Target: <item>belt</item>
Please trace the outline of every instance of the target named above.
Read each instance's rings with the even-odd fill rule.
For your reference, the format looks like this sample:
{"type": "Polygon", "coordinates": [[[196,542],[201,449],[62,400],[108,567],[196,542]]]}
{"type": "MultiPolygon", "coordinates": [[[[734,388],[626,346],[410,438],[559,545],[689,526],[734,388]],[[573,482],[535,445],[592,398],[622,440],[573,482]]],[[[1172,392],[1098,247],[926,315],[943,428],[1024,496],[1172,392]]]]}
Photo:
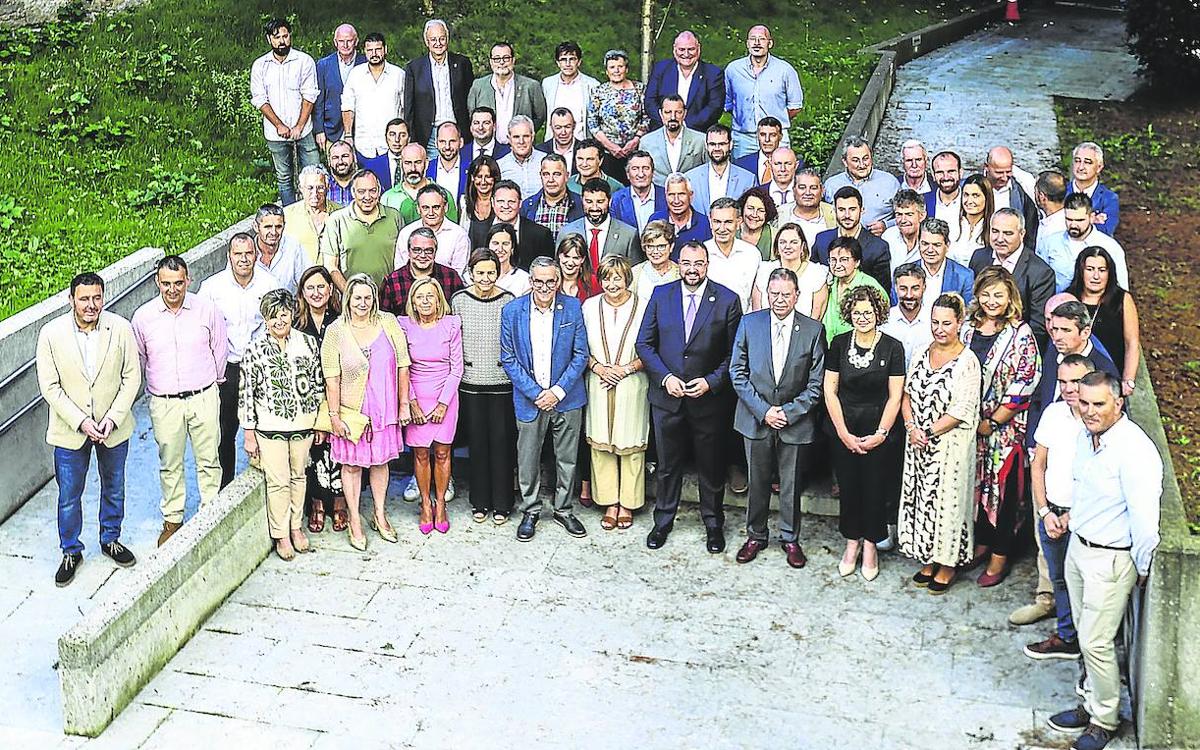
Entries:
{"type": "Polygon", "coordinates": [[[169,399],[185,399],[197,395],[206,391],[213,386],[210,383],[210,385],[198,390],[185,391],[173,394],[162,394],[157,397],[169,399]]]}
{"type": "Polygon", "coordinates": [[[1093,548],[1115,551],[1131,551],[1131,546],[1110,546],[1091,542],[1077,533],[1073,536],[1079,541],[1086,546],[1093,548]]]}

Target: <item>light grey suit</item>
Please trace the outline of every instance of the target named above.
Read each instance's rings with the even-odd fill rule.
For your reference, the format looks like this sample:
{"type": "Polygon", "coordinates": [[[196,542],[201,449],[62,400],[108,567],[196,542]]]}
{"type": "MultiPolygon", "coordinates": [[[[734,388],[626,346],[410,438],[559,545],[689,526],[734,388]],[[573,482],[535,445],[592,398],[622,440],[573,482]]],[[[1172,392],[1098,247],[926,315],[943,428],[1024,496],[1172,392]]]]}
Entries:
{"type": "Polygon", "coordinates": [[[817,428],[817,406],[821,398],[824,369],[825,341],[823,326],[809,317],[796,313],[790,326],[790,341],[779,381],[775,379],[772,354],[775,316],[768,308],[744,315],[736,334],[729,367],[732,386],[738,397],[733,426],[745,439],[750,482],[747,509],[748,538],[766,541],[772,478],[777,467],[780,481],[780,534],[784,542],[795,542],[799,531],[800,501],[806,446],[812,442],[817,428]],[[780,406],[787,418],[787,425],[781,430],[772,429],[763,421],[771,406],[780,406]]]}
{"type": "MultiPolygon", "coordinates": [[[[686,172],[685,175],[689,180],[693,195],[692,206],[706,215],[710,212],[711,202],[717,198],[725,196],[711,196],[709,190],[709,178],[711,165],[708,161],[686,172]]],[[[754,175],[748,171],[729,162],[727,166],[727,177],[726,196],[736,200],[746,191],[757,184],[754,175]]]]}
{"type": "MultiPolygon", "coordinates": [[[[604,238],[604,246],[600,254],[601,258],[611,255],[620,255],[629,260],[633,266],[645,260],[644,254],[641,248],[640,239],[636,228],[611,216],[609,226],[604,238]]],[[[586,244],[590,244],[591,234],[589,230],[586,217],[568,223],[561,229],[558,236],[559,240],[571,233],[576,233],[583,236],[586,244]]]]}
{"type": "MultiPolygon", "coordinates": [[[[547,114],[546,101],[540,84],[532,79],[524,76],[514,74],[513,115],[523,114],[534,121],[535,132],[546,124],[547,114]]],[[[493,75],[489,74],[476,79],[472,84],[467,96],[467,106],[469,111],[479,106],[486,106],[496,111],[497,107],[495,93],[492,83],[493,75]]],[[[496,122],[496,129],[507,132],[508,123],[496,122]]]]}
{"type": "MultiPolygon", "coordinates": [[[[665,184],[666,178],[672,171],[667,152],[665,127],[649,133],[641,138],[640,147],[652,156],[654,164],[654,184],[661,186],[665,184]]],[[[677,171],[684,173],[705,163],[707,159],[705,134],[685,127],[681,133],[682,143],[677,171]]]]}

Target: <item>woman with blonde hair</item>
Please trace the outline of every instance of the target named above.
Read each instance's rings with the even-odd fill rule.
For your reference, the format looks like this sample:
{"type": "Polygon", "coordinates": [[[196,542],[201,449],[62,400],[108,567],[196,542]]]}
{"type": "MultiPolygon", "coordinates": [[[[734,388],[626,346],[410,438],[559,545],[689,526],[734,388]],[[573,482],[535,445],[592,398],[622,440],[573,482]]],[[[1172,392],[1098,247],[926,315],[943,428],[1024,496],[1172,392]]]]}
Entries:
{"type": "Polygon", "coordinates": [[[828,280],[829,276],[829,267],[810,259],[810,248],[801,227],[794,223],[785,223],[776,230],[771,258],[760,263],[751,295],[751,310],[758,310],[767,306],[767,285],[771,272],[780,267],[792,270],[798,280],[797,312],[817,320],[823,319],[829,294],[828,280]]]}
{"type": "Polygon", "coordinates": [[[674,230],[669,221],[663,220],[652,220],[647,223],[641,235],[642,248],[647,259],[632,268],[632,282],[629,287],[642,301],[648,301],[654,289],[658,286],[680,278],[679,265],[670,258],[675,239],[674,230]]]}

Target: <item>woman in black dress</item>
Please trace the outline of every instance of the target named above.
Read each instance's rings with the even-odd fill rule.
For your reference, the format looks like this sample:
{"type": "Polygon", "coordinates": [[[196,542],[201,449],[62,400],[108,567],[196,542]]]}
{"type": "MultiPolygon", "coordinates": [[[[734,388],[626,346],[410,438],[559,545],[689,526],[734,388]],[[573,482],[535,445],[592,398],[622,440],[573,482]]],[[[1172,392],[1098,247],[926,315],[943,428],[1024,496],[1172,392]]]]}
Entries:
{"type": "Polygon", "coordinates": [[[854,288],[841,300],[840,316],[854,328],[833,338],[825,360],[824,393],[831,426],[837,439],[833,441],[833,468],[840,487],[839,529],[847,542],[838,572],[845,577],[853,574],[861,551],[863,578],[870,581],[879,575],[877,543],[888,537],[888,522],[894,522],[899,497],[902,462],[902,431],[893,430],[902,401],[905,375],[903,344],[877,329],[888,318],[888,302],[876,288],[863,286],[854,288]]]}
{"type": "Polygon", "coordinates": [[[1122,391],[1126,397],[1133,392],[1139,366],[1140,342],[1138,312],[1132,295],[1118,285],[1113,258],[1104,248],[1097,246],[1086,247],[1077,257],[1073,279],[1067,290],[1084,304],[1092,316],[1092,333],[1099,339],[1122,374],[1122,391]]]}

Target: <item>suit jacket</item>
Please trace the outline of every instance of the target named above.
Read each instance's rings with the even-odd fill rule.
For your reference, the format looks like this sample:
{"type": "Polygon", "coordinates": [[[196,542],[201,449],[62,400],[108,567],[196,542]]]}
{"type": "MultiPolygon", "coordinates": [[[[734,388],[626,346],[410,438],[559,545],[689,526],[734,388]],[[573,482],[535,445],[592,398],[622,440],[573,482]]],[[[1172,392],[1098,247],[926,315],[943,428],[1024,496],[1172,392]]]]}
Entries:
{"type": "MultiPolygon", "coordinates": [[[[535,131],[542,129],[546,123],[547,117],[546,99],[539,83],[525,76],[514,74],[513,115],[525,115],[534,121],[535,131]]],[[[495,92],[492,84],[493,73],[478,78],[471,84],[467,97],[467,105],[468,111],[480,106],[486,106],[497,111],[495,92]]],[[[507,129],[508,123],[496,122],[497,129],[507,129]]]]}
{"type": "MultiPolygon", "coordinates": [[[[324,133],[330,143],[341,138],[343,134],[341,103],[343,84],[340,72],[339,57],[336,51],[316,61],[316,72],[319,91],[312,115],[313,119],[314,133],[324,133]]],[[[358,53],[354,65],[366,63],[365,55],[358,53]]]]}
{"type": "MultiPolygon", "coordinates": [[[[618,255],[624,256],[632,265],[636,265],[646,259],[641,249],[640,238],[636,227],[614,218],[610,215],[609,227],[605,237],[604,247],[601,256],[618,255]]],[[[559,234],[560,239],[571,233],[577,233],[583,236],[586,242],[591,238],[586,227],[586,218],[580,218],[564,225],[559,234]]]]}
{"type": "MultiPolygon", "coordinates": [[[[463,156],[464,163],[469,167],[470,163],[476,158],[475,147],[475,142],[471,140],[466,143],[461,152],[463,156]]],[[[506,144],[502,144],[494,141],[493,158],[498,161],[506,155],[511,152],[511,147],[506,144]]]]}
{"type": "MultiPolygon", "coordinates": [[[[466,193],[467,169],[469,162],[464,154],[460,152],[458,171],[458,188],[455,195],[451,196],[453,200],[452,205],[457,205],[458,199],[466,193]]],[[[426,173],[427,178],[436,183],[437,171],[439,158],[435,158],[429,162],[426,173]]]]}
{"type": "Polygon", "coordinates": [[[801,314],[794,315],[791,337],[781,380],[776,382],[773,369],[772,348],[772,327],[774,315],[769,308],[745,314],[737,330],[729,366],[732,386],[738,397],[733,426],[744,437],[757,440],[768,437],[772,429],[763,422],[770,406],[781,406],[788,420],[787,426],[779,431],[780,439],[788,444],[807,444],[813,441],[817,426],[824,370],[825,342],[824,328],[821,323],[801,314]]]}
{"type": "MultiPolygon", "coordinates": [[[[581,304],[575,297],[557,294],[554,303],[554,326],[551,365],[551,387],[559,386],[566,394],[554,409],[560,413],[583,407],[587,401],[583,376],[585,372],[589,350],[581,304]]],[[[517,420],[524,422],[535,421],[540,410],[533,402],[544,389],[535,381],[530,328],[532,294],[525,294],[504,305],[502,312],[500,337],[501,347],[501,365],[513,384],[513,400],[517,420]]]]}
{"type": "Polygon", "coordinates": [[[380,182],[381,194],[385,192],[393,187],[393,176],[391,166],[389,162],[389,152],[385,152],[374,157],[360,159],[359,164],[360,168],[374,173],[380,182]]]}
{"type": "MultiPolygon", "coordinates": [[[[667,152],[665,128],[660,128],[641,137],[640,148],[652,155],[654,166],[654,184],[663,186],[671,170],[667,152]]],[[[706,137],[703,133],[684,127],[680,136],[682,140],[678,171],[684,173],[707,162],[706,147],[706,137]]]]}
{"type": "MultiPolygon", "coordinates": [[[[1105,234],[1112,237],[1119,223],[1119,199],[1116,193],[1103,184],[1098,182],[1092,196],[1092,204],[1094,212],[1106,214],[1106,221],[1097,225],[1105,234]]],[[[1074,192],[1074,180],[1069,180],[1067,192],[1068,196],[1074,192]]]]}
{"type": "MultiPolygon", "coordinates": [[[[560,84],[560,75],[556,73],[541,80],[541,87],[548,111],[553,110],[558,88],[560,84]]],[[[601,84],[597,79],[579,72],[576,85],[583,85],[583,100],[585,107],[590,100],[593,90],[601,84]]],[[[582,122],[583,128],[583,138],[591,137],[590,129],[588,129],[585,115],[582,122]]]]}
{"type": "MultiPolygon", "coordinates": [[[[1045,304],[1055,292],[1055,274],[1047,263],[1028,248],[1023,248],[1016,264],[1014,277],[1021,296],[1023,316],[1024,321],[1030,324],[1040,347],[1044,348],[1048,340],[1044,310],[1045,304]]],[[[992,263],[994,252],[989,245],[975,250],[969,264],[970,269],[977,276],[992,263]]]]}
{"type": "MultiPolygon", "coordinates": [[[[542,154],[547,155],[555,153],[553,141],[546,141],[535,144],[534,148],[542,154]]],[[[569,167],[569,175],[577,175],[578,173],[574,156],[578,149],[580,140],[576,139],[575,143],[572,150],[572,158],[569,167]]]]}
{"type": "MultiPolygon", "coordinates": [[[[427,53],[408,62],[405,68],[404,117],[410,128],[412,142],[423,145],[427,144],[433,129],[433,123],[436,112],[436,101],[430,57],[427,53]]],[[[468,58],[458,53],[449,52],[447,58],[449,69],[451,96],[454,117],[461,133],[470,133],[470,119],[467,96],[474,77],[473,67],[468,58]]]]}
{"type": "MultiPolygon", "coordinates": [[[[525,217],[518,214],[518,241],[512,264],[527,271],[532,260],[540,256],[555,257],[555,248],[553,238],[548,229],[525,217]]],[[[494,221],[494,215],[485,222],[472,221],[468,233],[471,248],[487,247],[487,234],[494,221]]]]}
{"type": "MultiPolygon", "coordinates": [[[[940,293],[956,292],[962,296],[965,302],[969,303],[973,298],[974,271],[948,258],[944,260],[945,266],[940,293]]],[[[893,279],[893,284],[889,287],[885,287],[889,292],[892,306],[896,305],[898,301],[893,279]]]]}
{"type": "MultiPolygon", "coordinates": [[[[626,186],[614,192],[610,202],[610,214],[615,218],[631,226],[636,228],[638,224],[632,196],[632,187],[626,186]]],[[[651,214],[665,210],[665,190],[656,184],[653,188],[653,206],[651,214]]]]}
{"type": "MultiPolygon", "coordinates": [[[[544,191],[540,191],[523,201],[520,208],[520,216],[536,223],[538,206],[544,191]]],[[[567,216],[567,224],[584,217],[581,197],[567,190],[566,198],[570,206],[567,216]]]]}
{"type": "MultiPolygon", "coordinates": [[[[861,269],[879,282],[881,287],[886,290],[892,288],[890,250],[886,242],[862,227],[857,238],[862,247],[861,269]]],[[[839,228],[824,230],[817,234],[810,252],[810,259],[829,266],[829,248],[834,239],[838,237],[839,228]]]]}
{"type": "MultiPolygon", "coordinates": [[[[696,242],[703,243],[712,239],[711,227],[707,216],[698,209],[693,207],[690,225],[682,229],[674,228],[676,234],[671,253],[671,260],[678,261],[679,248],[688,242],[696,242]]],[[[650,220],[660,220],[670,222],[668,210],[664,208],[651,215],[650,220]]]]}
{"type": "Polygon", "coordinates": [[[85,374],[82,355],[75,337],[75,324],[73,311],[47,322],[39,333],[36,356],[36,367],[40,392],[50,408],[46,440],[52,446],[75,450],[83,446],[88,438],[78,428],[89,416],[98,424],[106,418],[111,418],[116,426],[103,444],[107,447],[117,446],[131,437],[135,421],[131,409],[141,387],[140,361],[131,325],[127,320],[109,312],[102,312],[97,325],[98,337],[94,379],[89,380],[85,374]]]}
{"type": "MultiPolygon", "coordinates": [[[[1024,217],[1025,229],[1024,246],[1028,249],[1033,251],[1036,247],[1037,231],[1040,219],[1036,204],[1015,179],[1010,177],[1010,198],[1008,207],[1018,211],[1024,217]]],[[[1005,207],[997,205],[996,209],[1005,207]]]]}
{"type": "MultiPolygon", "coordinates": [[[[1057,366],[1059,351],[1051,340],[1044,348],[1040,378],[1029,407],[1029,411],[1026,438],[1026,446],[1032,448],[1036,443],[1034,436],[1037,427],[1046,408],[1055,401],[1054,393],[1057,382],[1057,366]]],[[[1087,357],[1094,365],[1096,369],[1106,372],[1120,380],[1122,375],[1110,355],[1094,335],[1089,339],[1093,347],[1087,357]]]]}
{"type": "MultiPolygon", "coordinates": [[[[762,172],[762,166],[759,162],[761,151],[756,148],[753,152],[734,160],[734,164],[748,171],[754,176],[755,184],[757,184],[762,172]]],[[[802,157],[797,152],[797,170],[805,169],[805,163],[802,157]]]]}
{"type": "MultiPolygon", "coordinates": [[[[695,69],[685,101],[687,106],[686,126],[702,133],[710,126],[718,121],[724,110],[726,91],[723,70],[714,64],[700,61],[695,69]]],[[[678,66],[675,59],[658,60],[654,65],[646,84],[645,107],[651,119],[653,128],[662,128],[660,113],[663,98],[678,93],[678,66]]]]}
{"type": "MultiPolygon", "coordinates": [[[[693,192],[693,207],[705,214],[709,213],[712,201],[709,191],[709,178],[711,166],[707,160],[701,164],[685,172],[693,192]]],[[[732,198],[737,199],[747,190],[754,186],[757,182],[754,174],[734,164],[728,164],[727,169],[727,195],[732,198]]]]}
{"type": "Polygon", "coordinates": [[[702,376],[708,383],[710,392],[695,400],[696,407],[706,406],[716,413],[726,409],[725,393],[729,386],[729,364],[736,333],[742,316],[740,300],[736,293],[709,279],[697,311],[690,338],[685,341],[682,279],[655,287],[648,303],[635,346],[649,376],[649,399],[652,406],[674,413],[680,410],[683,400],[669,395],[662,384],[667,375],[673,374],[686,382],[702,376]]]}

